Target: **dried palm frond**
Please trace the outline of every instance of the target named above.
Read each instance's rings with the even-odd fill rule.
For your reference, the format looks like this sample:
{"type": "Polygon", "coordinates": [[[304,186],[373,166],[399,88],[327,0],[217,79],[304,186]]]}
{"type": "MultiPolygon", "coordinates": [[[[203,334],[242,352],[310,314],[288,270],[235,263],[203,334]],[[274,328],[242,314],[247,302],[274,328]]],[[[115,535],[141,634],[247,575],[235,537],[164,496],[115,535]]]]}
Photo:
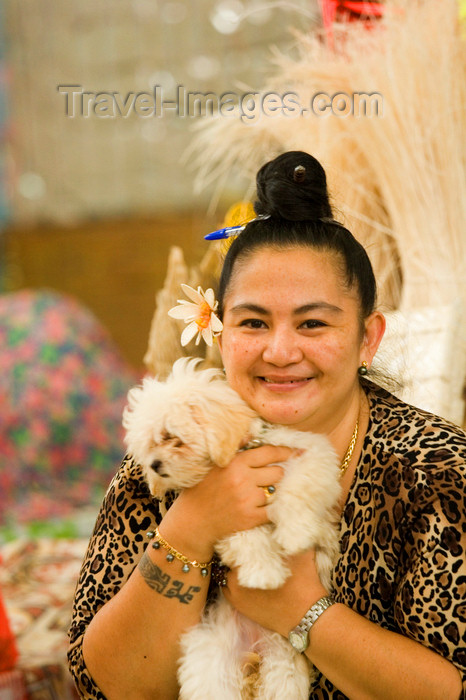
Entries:
{"type": "Polygon", "coordinates": [[[298,36],[299,57],[295,58],[275,52],[275,74],[260,94],[294,92],[303,105],[308,105],[316,93],[353,95],[359,93],[377,93],[383,97],[383,115],[368,117],[353,115],[262,116],[254,122],[220,116],[204,124],[197,136],[192,151],[192,165],[196,169],[198,188],[216,181],[218,194],[236,169],[246,175],[246,193],[251,194],[254,175],[260,165],[284,150],[298,149],[310,152],[322,161],[328,173],[330,188],[346,223],[367,247],[372,258],[381,289],[382,304],[407,308],[422,304],[447,302],[459,296],[466,303],[466,196],[466,141],[464,134],[466,114],[465,47],[458,28],[458,8],[455,0],[389,3],[384,20],[369,32],[355,23],[346,26],[336,51],[329,50],[319,36],[298,36]],[[400,288],[400,267],[403,284],[400,288]]]}
{"type": "Polygon", "coordinates": [[[185,356],[197,356],[205,359],[205,366],[221,366],[220,354],[215,341],[212,347],[208,347],[203,343],[196,346],[193,341],[183,348],[180,341],[182,331],[184,327],[183,321],[178,321],[168,316],[168,310],[176,305],[181,294],[181,284],[186,283],[195,288],[199,286],[206,288],[214,286],[219,274],[220,262],[220,256],[218,250],[214,245],[210,247],[198,267],[187,268],[181,248],[175,246],[170,249],[166,277],[163,288],[156,294],[156,306],[151,325],[148,348],[144,357],[144,363],[150,373],[162,379],[169,374],[176,359],[185,356]]]}
{"type": "Polygon", "coordinates": [[[184,355],[180,342],[180,324],[168,316],[168,310],[175,306],[180,295],[180,284],[186,282],[188,273],[182,250],[178,247],[172,247],[169,254],[167,273],[163,288],[156,293],[156,306],[151,325],[148,348],[144,357],[144,362],[149,372],[156,376],[163,378],[168,375],[175,360],[184,355]]]}

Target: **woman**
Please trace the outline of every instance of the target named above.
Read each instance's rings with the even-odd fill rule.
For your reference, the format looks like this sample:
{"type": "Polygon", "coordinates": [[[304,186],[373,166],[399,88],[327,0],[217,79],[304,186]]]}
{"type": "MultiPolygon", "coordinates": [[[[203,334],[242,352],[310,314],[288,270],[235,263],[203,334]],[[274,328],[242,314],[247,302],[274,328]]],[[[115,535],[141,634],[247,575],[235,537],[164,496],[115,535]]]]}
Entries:
{"type": "MultiPolygon", "coordinates": [[[[335,567],[333,592],[324,589],[317,575],[313,551],[291,559],[292,575],[281,589],[270,591],[244,589],[238,585],[234,571],[229,572],[222,592],[239,611],[285,637],[313,607],[315,622],[297,641],[321,673],[312,689],[311,698],[383,698],[456,699],[463,696],[466,671],[464,573],[466,435],[457,427],[403,403],[365,378],[384,331],[384,318],[375,308],[375,282],[367,254],[346,229],[332,220],[324,171],[314,158],[301,152],[289,152],[262,167],[257,178],[259,218],[249,223],[229,248],[219,286],[219,314],[224,324],[220,344],[227,380],[265,420],[327,435],[342,460],[341,552],[335,567]]],[[[163,518],[140,478],[140,471],[128,456],[111,486],[102,509],[78,585],[71,636],[70,663],[83,697],[116,700],[177,698],[176,669],[180,634],[199,620],[207,600],[209,580],[192,567],[183,579],[193,595],[167,598],[158,582],[173,575],[162,549],[146,548],[145,532],[158,522],[161,537],[190,560],[209,562],[218,538],[267,522],[265,486],[279,484],[283,469],[275,464],[290,457],[289,449],[264,446],[238,453],[226,469],[214,468],[202,483],[181,493],[163,518]]]]}

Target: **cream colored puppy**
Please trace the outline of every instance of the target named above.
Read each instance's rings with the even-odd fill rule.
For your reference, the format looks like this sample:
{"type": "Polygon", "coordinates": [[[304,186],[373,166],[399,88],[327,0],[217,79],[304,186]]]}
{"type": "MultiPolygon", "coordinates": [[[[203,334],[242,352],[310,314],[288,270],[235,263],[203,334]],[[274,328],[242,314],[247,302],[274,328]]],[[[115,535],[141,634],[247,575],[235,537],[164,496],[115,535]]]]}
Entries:
{"type": "MultiPolygon", "coordinates": [[[[128,451],[143,468],[151,493],[161,501],[167,491],[188,488],[202,480],[213,463],[225,468],[247,440],[257,443],[299,448],[302,452],[282,463],[285,473],[267,507],[270,524],[237,533],[217,542],[216,551],[225,565],[238,568],[239,583],[245,587],[271,589],[280,587],[290,574],[286,561],[287,556],[316,548],[317,567],[323,584],[330,591],[331,573],[338,548],[335,506],[340,494],[338,459],[328,440],[322,436],[265,424],[226,382],[219,370],[196,370],[197,360],[184,359],[176,361],[171,374],[164,383],[150,377],[129,392],[123,420],[128,451]]],[[[305,656],[297,653],[285,639],[242,616],[219,594],[215,603],[209,606],[202,621],[184,635],[181,642],[182,654],[179,667],[180,700],[241,700],[256,698],[262,700],[308,700],[312,669],[305,656]],[[246,668],[251,659],[261,659],[254,681],[246,668]]]]}

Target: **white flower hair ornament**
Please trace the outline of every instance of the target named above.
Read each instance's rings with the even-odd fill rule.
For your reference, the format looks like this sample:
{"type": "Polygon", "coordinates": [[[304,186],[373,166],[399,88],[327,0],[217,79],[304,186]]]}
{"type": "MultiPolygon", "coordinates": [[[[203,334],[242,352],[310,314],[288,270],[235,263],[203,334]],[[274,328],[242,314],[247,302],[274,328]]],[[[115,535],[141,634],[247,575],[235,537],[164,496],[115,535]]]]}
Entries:
{"type": "Polygon", "coordinates": [[[182,320],[189,325],[183,330],[181,337],[181,346],[186,346],[197,334],[196,345],[198,345],[202,336],[207,345],[212,346],[214,337],[219,335],[222,331],[223,327],[222,323],[215,313],[218,306],[218,301],[216,301],[213,289],[209,288],[204,292],[200,286],[197,290],[185,284],[181,284],[181,288],[190,300],[178,300],[179,305],[172,308],[168,311],[168,315],[172,318],[182,320]]]}

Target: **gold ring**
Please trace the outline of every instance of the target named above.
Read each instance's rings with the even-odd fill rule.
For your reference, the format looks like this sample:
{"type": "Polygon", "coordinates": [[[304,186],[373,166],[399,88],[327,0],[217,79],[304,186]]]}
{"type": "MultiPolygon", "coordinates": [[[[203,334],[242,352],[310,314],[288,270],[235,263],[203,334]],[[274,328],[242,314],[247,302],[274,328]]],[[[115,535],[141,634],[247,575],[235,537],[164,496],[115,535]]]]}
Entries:
{"type": "Polygon", "coordinates": [[[264,495],[265,493],[266,500],[270,499],[275,493],[276,491],[276,487],[272,485],[268,485],[270,486],[263,487],[264,495]]]}

